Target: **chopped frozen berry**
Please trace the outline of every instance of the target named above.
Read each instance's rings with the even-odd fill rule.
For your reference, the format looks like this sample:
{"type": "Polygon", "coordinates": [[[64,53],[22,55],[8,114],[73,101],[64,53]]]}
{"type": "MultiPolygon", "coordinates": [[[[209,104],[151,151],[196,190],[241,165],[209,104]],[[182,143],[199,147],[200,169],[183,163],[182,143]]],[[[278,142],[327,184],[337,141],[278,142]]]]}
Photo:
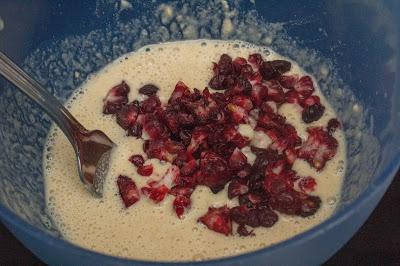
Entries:
{"type": "Polygon", "coordinates": [[[271,80],[264,83],[268,90],[267,92],[268,98],[268,99],[273,101],[277,103],[281,103],[284,102],[285,98],[285,95],[283,90],[281,86],[278,81],[272,80],[271,80]]]}
{"type": "Polygon", "coordinates": [[[337,140],[333,137],[326,131],[319,127],[311,128],[307,130],[309,135],[307,140],[301,147],[298,152],[298,157],[305,160],[313,167],[319,171],[324,168],[326,162],[334,157],[337,151],[338,144],[337,140]]]}
{"type": "Polygon", "coordinates": [[[215,71],[216,71],[216,74],[227,75],[228,75],[232,74],[233,70],[232,59],[229,55],[225,54],[222,54],[220,58],[215,71]]]}
{"type": "Polygon", "coordinates": [[[269,114],[276,113],[277,113],[278,107],[277,108],[277,103],[273,101],[266,101],[262,103],[261,108],[262,111],[269,114]]]}
{"type": "Polygon", "coordinates": [[[127,130],[127,135],[129,136],[133,136],[139,138],[142,136],[142,129],[143,129],[142,125],[138,124],[134,124],[133,126],[129,127],[128,132],[127,130]]]}
{"type": "Polygon", "coordinates": [[[176,85],[174,90],[171,95],[169,101],[170,104],[173,103],[178,100],[184,96],[190,94],[189,88],[181,81],[179,81],[176,85]]]}
{"type": "Polygon", "coordinates": [[[242,66],[240,72],[240,76],[246,79],[249,79],[253,74],[254,76],[254,72],[252,66],[250,64],[246,64],[242,66]]]}
{"type": "Polygon", "coordinates": [[[199,218],[199,222],[200,222],[207,226],[209,229],[227,236],[232,234],[232,224],[230,216],[229,209],[227,206],[225,206],[218,208],[214,208],[210,207],[205,215],[199,218]]]}
{"type": "Polygon", "coordinates": [[[278,215],[268,207],[269,208],[262,208],[258,209],[258,213],[257,214],[260,225],[260,226],[267,227],[272,227],[278,220],[278,215]]]}
{"type": "Polygon", "coordinates": [[[337,129],[341,127],[341,125],[339,121],[335,118],[333,118],[328,121],[327,130],[330,135],[332,135],[336,130],[337,129]]]}
{"type": "Polygon", "coordinates": [[[181,219],[183,214],[184,214],[186,208],[189,208],[191,204],[191,201],[189,197],[179,195],[174,199],[173,203],[173,207],[178,217],[181,219]]]}
{"type": "Polygon", "coordinates": [[[281,85],[282,86],[287,89],[289,90],[293,90],[295,85],[299,79],[298,75],[296,74],[292,75],[281,75],[278,80],[281,85]]]}
{"type": "Polygon", "coordinates": [[[301,105],[304,107],[320,104],[320,100],[319,96],[313,95],[312,95],[302,100],[301,105]]]}
{"type": "Polygon", "coordinates": [[[152,84],[147,84],[145,85],[139,89],[139,93],[150,96],[156,94],[158,92],[159,88],[156,86],[152,84]]]}
{"type": "Polygon", "coordinates": [[[270,204],[273,209],[285,214],[290,215],[297,215],[300,213],[301,207],[301,201],[298,195],[298,194],[299,193],[292,189],[282,190],[281,192],[272,194],[270,198],[270,204]]]}
{"type": "Polygon", "coordinates": [[[306,192],[311,192],[315,190],[315,187],[317,184],[314,178],[308,176],[300,179],[298,185],[301,191],[306,192]]]}
{"type": "Polygon", "coordinates": [[[237,229],[237,233],[241,236],[254,236],[253,230],[249,231],[244,224],[240,224],[237,229]]]}
{"type": "Polygon", "coordinates": [[[313,104],[315,105],[308,106],[303,109],[302,114],[302,120],[306,123],[311,123],[320,119],[324,113],[325,107],[320,104],[313,104]]]}
{"type": "Polygon", "coordinates": [[[142,155],[136,154],[137,155],[132,155],[129,159],[129,161],[137,167],[141,166],[143,165],[145,160],[144,159],[142,155]]]}
{"type": "Polygon", "coordinates": [[[232,86],[226,88],[230,90],[226,90],[224,95],[231,96],[240,94],[244,94],[248,95],[251,93],[252,87],[251,83],[246,79],[241,77],[237,77],[235,80],[235,84],[232,86]]]}
{"type": "Polygon", "coordinates": [[[250,164],[246,164],[240,171],[238,171],[236,175],[240,178],[247,178],[251,173],[251,166],[250,164]]]}
{"type": "Polygon", "coordinates": [[[247,194],[240,195],[239,198],[239,204],[242,205],[243,205],[249,208],[254,208],[259,204],[261,203],[263,199],[262,200],[261,196],[253,193],[245,193],[247,194]]]}
{"type": "Polygon", "coordinates": [[[285,150],[285,154],[286,158],[288,164],[292,165],[296,159],[297,157],[297,150],[296,150],[292,148],[289,148],[285,150]]]}
{"type": "Polygon", "coordinates": [[[239,106],[232,104],[228,104],[227,107],[227,109],[229,112],[231,119],[232,122],[237,123],[246,122],[248,117],[247,113],[245,109],[239,106]]]}
{"type": "Polygon", "coordinates": [[[169,193],[169,194],[173,195],[176,197],[173,203],[173,206],[179,218],[181,218],[182,214],[183,214],[185,209],[189,207],[190,207],[191,202],[190,197],[194,190],[193,188],[177,186],[176,186],[172,188],[171,189],[169,193]]]}
{"type": "Polygon", "coordinates": [[[256,83],[258,84],[253,85],[253,88],[251,92],[251,99],[253,103],[254,104],[259,107],[268,95],[268,88],[262,84],[260,83],[256,83]]]}
{"type": "Polygon", "coordinates": [[[248,191],[248,187],[245,180],[238,179],[234,179],[229,183],[228,188],[228,198],[231,199],[236,197],[247,193],[248,191]]]}
{"type": "Polygon", "coordinates": [[[172,187],[170,191],[169,190],[169,194],[176,196],[181,196],[190,197],[194,190],[193,188],[189,187],[181,186],[177,185],[177,186],[172,187]]]}
{"type": "Polygon", "coordinates": [[[302,96],[297,92],[293,90],[292,90],[285,93],[285,100],[287,103],[296,104],[300,104],[300,103],[302,100],[303,96],[302,96]]]}
{"type": "Polygon", "coordinates": [[[150,176],[153,172],[153,168],[152,164],[147,164],[149,165],[142,165],[137,168],[137,173],[143,176],[150,176]]]}
{"type": "Polygon", "coordinates": [[[159,184],[163,184],[169,188],[170,188],[174,185],[172,184],[176,184],[179,179],[180,175],[180,168],[175,165],[171,165],[163,176],[161,180],[159,180],[159,184]]]}
{"type": "Polygon", "coordinates": [[[116,116],[116,120],[119,125],[124,129],[126,130],[135,125],[136,120],[138,116],[139,110],[138,106],[134,103],[130,103],[130,104],[122,106],[120,110],[117,111],[116,116]]]}
{"type": "Polygon", "coordinates": [[[212,89],[217,90],[223,90],[224,88],[223,83],[225,79],[225,77],[221,75],[214,75],[216,76],[212,77],[208,84],[212,89]]]}
{"type": "Polygon", "coordinates": [[[316,212],[320,207],[321,203],[321,199],[317,196],[312,196],[306,195],[304,194],[301,200],[301,205],[299,215],[303,217],[307,217],[312,215],[316,213],[316,212]]]}
{"type": "Polygon", "coordinates": [[[164,139],[169,137],[170,133],[166,125],[159,120],[155,115],[149,114],[145,116],[143,127],[150,139],[164,139]]]}
{"type": "Polygon", "coordinates": [[[117,184],[119,189],[119,192],[126,208],[130,207],[132,205],[137,202],[140,198],[139,190],[138,190],[134,181],[128,177],[123,175],[119,175],[117,180],[117,184]]]}
{"type": "Polygon", "coordinates": [[[169,190],[169,188],[163,184],[161,185],[154,181],[152,181],[146,186],[141,188],[142,193],[152,200],[156,203],[158,203],[162,201],[165,197],[169,190]]]}
{"type": "Polygon", "coordinates": [[[264,183],[264,187],[265,191],[272,195],[276,195],[280,193],[288,191],[293,190],[293,184],[292,180],[289,180],[283,176],[276,175],[272,174],[268,174],[265,176],[264,183]]]}
{"type": "Polygon", "coordinates": [[[103,113],[106,114],[113,114],[115,113],[122,108],[122,106],[128,103],[128,94],[130,90],[129,86],[123,81],[121,83],[117,85],[110,89],[106,96],[103,100],[104,105],[103,106],[103,113]]]}
{"type": "Polygon", "coordinates": [[[252,64],[255,69],[258,70],[258,69],[261,65],[264,62],[262,57],[261,54],[257,53],[253,53],[255,54],[250,54],[248,58],[249,63],[252,64]]]}
{"type": "Polygon", "coordinates": [[[303,76],[295,83],[293,87],[295,91],[296,91],[302,95],[302,96],[307,97],[311,95],[315,90],[314,87],[313,82],[310,76],[303,76]]]}
{"type": "Polygon", "coordinates": [[[232,98],[231,103],[237,106],[239,106],[243,108],[244,110],[249,111],[253,108],[253,105],[251,101],[248,97],[241,95],[237,95],[232,98]]]}
{"type": "Polygon", "coordinates": [[[229,171],[227,162],[221,157],[215,153],[210,151],[206,151],[201,154],[200,163],[200,172],[197,180],[198,184],[207,186],[211,188],[213,192],[217,192],[223,189],[226,183],[230,181],[231,177],[230,171],[229,171]]]}
{"type": "Polygon", "coordinates": [[[160,106],[161,104],[160,100],[159,99],[156,95],[151,95],[153,96],[150,96],[142,102],[141,103],[141,111],[144,113],[150,113],[156,110],[156,108],[160,106]]]}
{"type": "Polygon", "coordinates": [[[232,65],[233,63],[233,68],[236,74],[240,74],[241,73],[241,69],[247,64],[247,60],[244,58],[240,57],[237,57],[233,60],[232,65]]]}
{"type": "Polygon", "coordinates": [[[241,170],[246,166],[247,162],[247,157],[239,150],[241,149],[236,148],[231,155],[229,159],[229,167],[234,170],[241,170]]]}
{"type": "Polygon", "coordinates": [[[265,80],[269,80],[277,78],[284,73],[288,72],[291,68],[291,64],[289,61],[283,60],[274,60],[272,61],[265,61],[261,64],[260,68],[260,72],[264,79],[265,80]]]}
{"type": "Polygon", "coordinates": [[[232,220],[237,223],[240,224],[244,224],[252,227],[256,227],[260,226],[260,222],[258,218],[258,211],[257,209],[249,208],[243,205],[238,206],[234,207],[230,210],[230,215],[232,220]]]}
{"type": "Polygon", "coordinates": [[[198,168],[198,164],[197,166],[196,160],[190,160],[189,162],[185,163],[184,164],[181,168],[180,173],[181,171],[181,174],[186,176],[188,175],[192,175],[198,168]]]}
{"type": "Polygon", "coordinates": [[[194,130],[193,131],[190,143],[187,149],[189,153],[192,153],[196,151],[199,147],[201,145],[205,143],[207,139],[208,134],[208,130],[202,127],[198,127],[194,130]]]}

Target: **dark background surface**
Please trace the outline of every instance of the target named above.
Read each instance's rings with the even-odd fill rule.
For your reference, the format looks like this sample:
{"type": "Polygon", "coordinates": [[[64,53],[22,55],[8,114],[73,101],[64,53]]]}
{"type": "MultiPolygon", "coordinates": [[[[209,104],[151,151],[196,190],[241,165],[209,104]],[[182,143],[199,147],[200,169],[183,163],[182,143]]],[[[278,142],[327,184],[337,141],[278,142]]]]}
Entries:
{"type": "MultiPolygon", "coordinates": [[[[400,170],[395,179],[378,206],[368,220],[351,240],[334,256],[325,264],[326,266],[335,265],[400,265],[400,170]]],[[[13,236],[0,222],[0,265],[45,265],[38,259],[17,240],[13,236]]]]}

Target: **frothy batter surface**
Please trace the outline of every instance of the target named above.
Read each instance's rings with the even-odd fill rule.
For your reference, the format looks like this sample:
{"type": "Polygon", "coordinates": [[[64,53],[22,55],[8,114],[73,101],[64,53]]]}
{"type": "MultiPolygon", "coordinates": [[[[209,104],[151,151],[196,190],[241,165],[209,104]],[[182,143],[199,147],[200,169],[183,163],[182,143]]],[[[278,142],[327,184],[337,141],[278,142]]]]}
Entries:
{"type": "MultiPolygon", "coordinates": [[[[236,205],[237,199],[228,200],[226,189],[214,195],[208,187],[198,186],[192,196],[192,207],[180,221],[172,209],[173,197],[169,196],[157,206],[145,197],[128,209],[123,206],[116,183],[117,176],[121,174],[130,176],[139,187],[144,186],[149,178],[138,175],[135,168],[127,159],[133,154],[143,154],[142,147],[143,141],[130,137],[125,137],[125,131],[117,125],[114,118],[102,114],[103,98],[110,88],[124,80],[131,88],[129,100],[137,99],[139,87],[151,82],[161,89],[158,93],[160,100],[166,102],[179,79],[191,88],[204,89],[212,75],[212,61],[216,62],[221,54],[226,53],[234,57],[241,56],[247,58],[250,53],[260,52],[266,60],[282,59],[282,57],[269,50],[241,42],[199,40],[163,44],[144,47],[138,51],[122,57],[91,77],[73,96],[67,104],[73,115],[89,129],[97,128],[105,132],[117,145],[111,164],[111,168],[105,184],[103,199],[95,199],[84,188],[78,176],[73,149],[63,134],[57,129],[51,130],[44,161],[46,192],[48,210],[65,238],[81,246],[111,255],[148,260],[197,260],[227,256],[255,250],[289,238],[320,223],[329,217],[335,209],[339,195],[345,167],[345,145],[342,131],[335,132],[335,137],[339,143],[338,151],[335,157],[329,161],[323,171],[317,172],[304,161],[297,159],[293,167],[301,176],[313,175],[318,184],[313,194],[320,196],[322,201],[321,207],[315,215],[307,218],[279,215],[279,221],[271,228],[255,228],[256,237],[225,236],[209,230],[196,220],[206,212],[209,206],[236,205]]],[[[306,127],[301,120],[301,112],[293,105],[283,105],[278,112],[287,117],[288,122],[296,127],[299,135],[304,141],[307,137],[306,127]]],[[[321,119],[307,126],[326,126],[329,119],[336,116],[322,95],[318,92],[326,111],[321,119]]],[[[153,177],[162,176],[168,168],[167,164],[151,159],[154,168],[153,177]]],[[[293,61],[291,73],[305,74],[293,61]]]]}

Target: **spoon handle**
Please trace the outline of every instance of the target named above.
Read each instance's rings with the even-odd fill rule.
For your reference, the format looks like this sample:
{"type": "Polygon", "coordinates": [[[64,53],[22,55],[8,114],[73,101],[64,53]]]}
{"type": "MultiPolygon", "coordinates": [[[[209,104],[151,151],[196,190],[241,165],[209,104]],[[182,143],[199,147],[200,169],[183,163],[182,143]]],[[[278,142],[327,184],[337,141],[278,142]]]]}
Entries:
{"type": "Polygon", "coordinates": [[[58,100],[41,86],[37,81],[32,78],[14,63],[4,54],[0,51],[0,74],[2,75],[28,96],[42,107],[46,112],[57,124],[67,136],[72,143],[75,143],[74,132],[80,131],[79,132],[86,130],[84,128],[58,100]]]}

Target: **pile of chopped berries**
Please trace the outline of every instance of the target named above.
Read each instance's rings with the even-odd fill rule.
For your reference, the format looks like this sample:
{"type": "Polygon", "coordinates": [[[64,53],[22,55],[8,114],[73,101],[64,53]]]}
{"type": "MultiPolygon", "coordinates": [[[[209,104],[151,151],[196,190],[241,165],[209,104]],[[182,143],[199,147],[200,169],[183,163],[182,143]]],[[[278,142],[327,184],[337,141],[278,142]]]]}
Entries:
{"type": "Polygon", "coordinates": [[[306,124],[319,120],[322,116],[325,109],[315,91],[312,79],[308,76],[284,75],[291,70],[291,63],[284,60],[265,61],[260,54],[251,54],[247,59],[239,57],[233,60],[228,54],[222,54],[218,63],[213,64],[213,76],[209,82],[209,87],[215,91],[212,93],[207,87],[202,91],[195,88],[191,90],[181,80],[177,83],[167,103],[163,104],[157,95],[159,88],[149,83],[138,90],[144,100],[128,102],[129,86],[124,82],[112,88],[104,99],[103,113],[114,115],[119,126],[126,130],[126,135],[144,139],[143,150],[146,156],[134,154],[128,159],[136,168],[138,174],[144,177],[152,176],[153,166],[147,160],[153,158],[168,162],[172,164],[161,180],[149,179],[146,186],[138,188],[132,179],[121,174],[118,178],[117,183],[123,203],[127,208],[136,203],[143,194],[156,203],[160,202],[168,195],[175,197],[172,206],[179,218],[183,218],[184,213],[189,211],[191,204],[191,195],[198,185],[208,186],[213,193],[219,193],[226,185],[229,199],[237,198],[239,204],[233,208],[210,206],[208,212],[197,220],[210,229],[225,235],[232,235],[232,222],[237,224],[237,233],[242,236],[254,235],[252,229],[258,227],[271,227],[277,222],[279,213],[304,217],[312,215],[319,209],[322,200],[317,196],[307,194],[315,189],[316,181],[311,176],[301,177],[291,168],[296,159],[303,159],[318,171],[322,170],[327,162],[334,157],[337,151],[338,143],[333,134],[340,125],[337,119],[331,119],[326,127],[308,127],[308,139],[303,142],[292,125],[277,112],[282,104],[287,103],[301,106],[301,118],[306,124]],[[269,147],[261,148],[251,145],[251,140],[240,134],[238,128],[240,124],[249,124],[254,131],[263,133],[270,141],[269,147]],[[242,149],[249,147],[256,157],[254,163],[250,164],[242,149]]]}

